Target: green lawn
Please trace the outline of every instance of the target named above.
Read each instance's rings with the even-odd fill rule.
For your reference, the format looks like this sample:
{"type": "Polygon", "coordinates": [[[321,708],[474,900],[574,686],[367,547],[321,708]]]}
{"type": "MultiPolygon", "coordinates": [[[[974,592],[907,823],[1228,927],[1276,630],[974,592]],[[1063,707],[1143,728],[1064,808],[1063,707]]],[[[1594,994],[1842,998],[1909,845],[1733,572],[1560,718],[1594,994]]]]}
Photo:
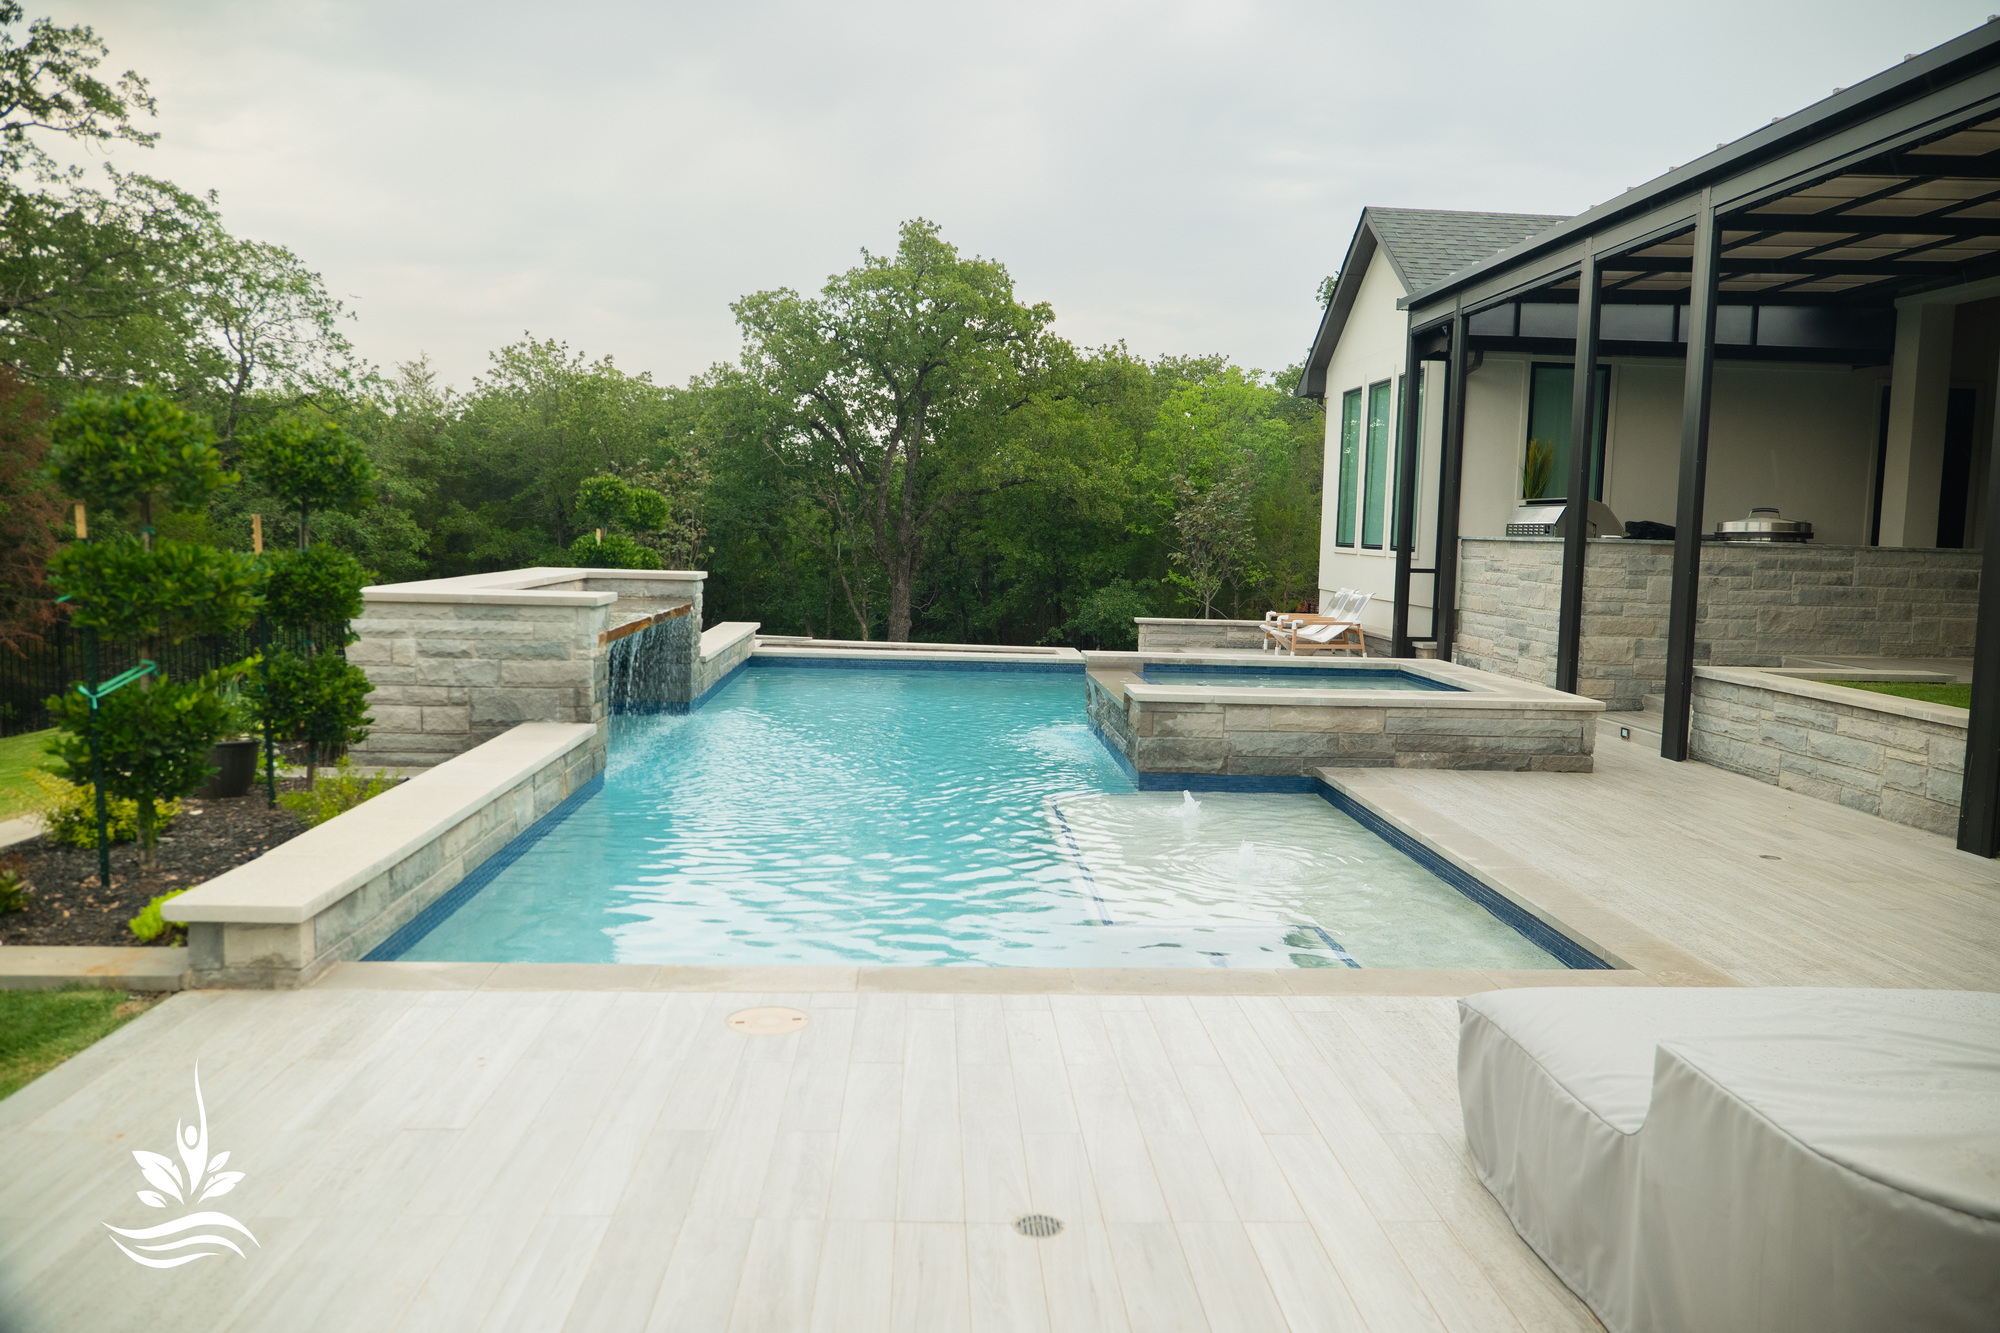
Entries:
{"type": "Polygon", "coordinates": [[[1928,703],[1939,704],[1969,710],[1971,685],[1962,683],[1927,683],[1864,681],[1826,681],[1820,682],[1879,693],[1928,703]]]}
{"type": "Polygon", "coordinates": [[[0,990],[0,1099],[8,1095],[125,1024],[164,997],[158,994],[138,994],[94,988],[68,988],[59,990],[0,990]]]}
{"type": "Polygon", "coordinates": [[[45,730],[0,739],[0,819],[7,819],[26,812],[39,792],[27,779],[27,772],[43,762],[43,747],[54,732],[45,730]]]}

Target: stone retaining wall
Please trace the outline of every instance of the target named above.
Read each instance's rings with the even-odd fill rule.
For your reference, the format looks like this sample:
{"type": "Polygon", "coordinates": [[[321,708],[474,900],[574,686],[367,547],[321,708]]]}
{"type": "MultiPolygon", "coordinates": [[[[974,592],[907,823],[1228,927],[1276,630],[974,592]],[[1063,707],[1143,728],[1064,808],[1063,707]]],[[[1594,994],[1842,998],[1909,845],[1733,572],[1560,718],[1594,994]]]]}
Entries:
{"type": "Polygon", "coordinates": [[[602,771],[606,762],[603,731],[591,725],[538,723],[519,726],[175,898],[162,908],[167,920],[187,922],[190,972],[194,985],[289,989],[307,983],[332,963],[360,957],[379,944],[602,771]]]}
{"type": "MultiPolygon", "coordinates": [[[[1704,546],[1696,661],[1717,666],[1779,666],[1785,656],[1823,654],[1934,658],[1972,656],[1980,552],[1803,544],[1762,546],[1709,543],[1704,546]]],[[[1664,689],[1673,543],[1611,539],[1588,542],[1578,692],[1629,711],[1664,689]]],[[[1554,538],[1467,538],[1461,542],[1460,618],[1453,660],[1475,668],[1542,684],[1554,683],[1562,542],[1554,538]]]]}
{"type": "Polygon", "coordinates": [[[1794,791],[1948,837],[1957,832],[1966,740],[1966,711],[1750,670],[1696,668],[1689,753],[1693,758],[1794,791]]]}

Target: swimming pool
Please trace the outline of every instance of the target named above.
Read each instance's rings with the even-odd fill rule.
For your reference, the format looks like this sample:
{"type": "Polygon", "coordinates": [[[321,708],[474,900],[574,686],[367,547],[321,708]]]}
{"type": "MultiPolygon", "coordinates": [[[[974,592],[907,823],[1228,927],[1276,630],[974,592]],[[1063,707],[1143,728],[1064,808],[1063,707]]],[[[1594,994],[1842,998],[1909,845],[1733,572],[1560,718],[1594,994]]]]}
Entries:
{"type": "Polygon", "coordinates": [[[1149,684],[1303,689],[1383,690],[1463,693],[1459,687],[1400,669],[1262,666],[1220,666],[1149,662],[1141,668],[1140,679],[1149,684]]]}
{"type": "Polygon", "coordinates": [[[1081,673],[1074,670],[916,670],[871,663],[831,670],[756,659],[692,714],[617,717],[602,785],[573,799],[370,957],[420,960],[740,964],[1562,968],[1563,961],[1318,796],[1139,791],[1085,721],[1081,673]]]}

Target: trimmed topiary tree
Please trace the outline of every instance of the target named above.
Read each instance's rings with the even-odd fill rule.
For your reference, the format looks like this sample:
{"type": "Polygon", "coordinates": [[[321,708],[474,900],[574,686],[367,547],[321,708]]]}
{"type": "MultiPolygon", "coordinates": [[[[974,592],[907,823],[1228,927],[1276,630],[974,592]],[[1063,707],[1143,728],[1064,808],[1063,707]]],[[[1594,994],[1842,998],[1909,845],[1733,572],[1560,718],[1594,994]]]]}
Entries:
{"type": "Polygon", "coordinates": [[[658,553],[633,538],[629,533],[656,533],[670,522],[671,506],[666,496],[657,491],[631,485],[617,476],[602,474],[587,478],[580,484],[573,511],[580,523],[594,530],[580,534],[572,543],[567,554],[573,567],[595,568],[658,569],[663,567],[658,553]]]}
{"type": "Polygon", "coordinates": [[[250,623],[260,609],[262,574],[252,557],[199,544],[153,540],[153,522],[163,509],[199,507],[231,481],[206,425],[155,391],[139,390],[118,397],[84,394],[54,423],[48,473],[60,489],[99,517],[100,528],[128,520],[137,530],[66,545],[49,561],[49,580],[70,607],[71,623],[85,632],[90,680],[48,702],[62,732],[52,747],[59,777],[93,787],[99,827],[100,877],[110,884],[106,801],[117,798],[136,802],[141,868],[154,868],[160,808],[198,788],[211,772],[207,753],[231,728],[234,713],[220,690],[237,667],[187,682],[170,681],[149,662],[107,684],[97,678],[99,637],[132,642],[146,652],[199,635],[230,633],[250,623]]]}
{"type": "Polygon", "coordinates": [[[367,695],[374,689],[363,671],[347,662],[339,652],[354,637],[348,625],[362,610],[361,590],[371,576],[351,555],[310,542],[310,518],[315,511],[356,512],[372,500],[377,475],[362,446],[335,423],[292,420],[271,425],[245,443],[244,464],[256,482],[298,514],[299,549],[268,557],[265,626],[297,633],[304,651],[270,648],[268,635],[257,675],[245,690],[265,729],[267,794],[276,803],[272,741],[282,740],[303,745],[309,789],[316,784],[319,766],[334,760],[368,735],[367,695]]]}

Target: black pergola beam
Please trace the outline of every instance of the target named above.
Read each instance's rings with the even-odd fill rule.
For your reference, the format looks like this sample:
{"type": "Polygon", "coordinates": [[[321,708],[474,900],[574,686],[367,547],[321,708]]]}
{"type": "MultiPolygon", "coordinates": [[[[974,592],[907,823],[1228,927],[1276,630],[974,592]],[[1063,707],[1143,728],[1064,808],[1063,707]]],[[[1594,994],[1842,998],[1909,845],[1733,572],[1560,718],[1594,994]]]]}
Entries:
{"type": "MultiPolygon", "coordinates": [[[[1992,266],[2000,261],[2000,251],[1995,251],[1991,260],[1937,262],[1909,261],[1858,261],[1776,258],[1733,258],[1725,255],[1717,261],[1717,271],[1725,277],[1734,274],[1796,275],[1801,277],[1884,276],[1911,278],[1941,278],[1964,273],[1977,266],[1992,266]]],[[[1692,272],[1693,261],[1676,257],[1621,256],[1603,263],[1606,272],[1692,272]]]]}
{"type": "Polygon", "coordinates": [[[1409,600],[1413,561],[1415,514],[1421,434],[1420,386],[1423,336],[1413,331],[1406,340],[1406,356],[1398,423],[1398,446],[1394,478],[1396,505],[1391,541],[1394,552],[1392,627],[1392,656],[1399,658],[1414,656],[1410,632],[1409,600]]]}
{"type": "MultiPolygon", "coordinates": [[[[2000,220],[1953,220],[1923,218],[1842,217],[1837,215],[1794,216],[1750,214],[1727,219],[1721,225],[1730,230],[1753,229],[1763,233],[1844,234],[1868,236],[1892,234],[1926,235],[1962,238],[2000,237],[2000,220]]],[[[1736,244],[1756,242],[1730,242],[1736,244]]]]}
{"type": "Polygon", "coordinates": [[[1598,346],[1602,303],[1596,260],[1586,251],[1580,267],[1573,375],[1569,470],[1563,519],[1565,536],[1562,551],[1555,689],[1568,693],[1576,693],[1580,674],[1581,626],[1594,459],[1598,346]]]}
{"type": "Polygon", "coordinates": [[[1710,197],[1704,194],[1695,232],[1695,275],[1692,283],[1684,380],[1677,514],[1672,570],[1661,752],[1665,759],[1684,762],[1688,756],[1699,596],[1699,585],[1715,347],[1717,256],[1719,233],[1710,197]]]}
{"type": "Polygon", "coordinates": [[[2000,434],[1996,434],[1991,448],[1982,542],[1984,547],[1975,631],[1973,672],[1961,794],[1957,846],[1961,850],[1989,859],[2000,855],[2000,434]]]}
{"type": "Polygon", "coordinates": [[[1463,311],[1457,311],[1451,318],[1441,444],[1433,569],[1433,638],[1438,659],[1451,661],[1455,642],[1460,519],[1466,406],[1466,384],[1472,354],[1463,311]]]}

